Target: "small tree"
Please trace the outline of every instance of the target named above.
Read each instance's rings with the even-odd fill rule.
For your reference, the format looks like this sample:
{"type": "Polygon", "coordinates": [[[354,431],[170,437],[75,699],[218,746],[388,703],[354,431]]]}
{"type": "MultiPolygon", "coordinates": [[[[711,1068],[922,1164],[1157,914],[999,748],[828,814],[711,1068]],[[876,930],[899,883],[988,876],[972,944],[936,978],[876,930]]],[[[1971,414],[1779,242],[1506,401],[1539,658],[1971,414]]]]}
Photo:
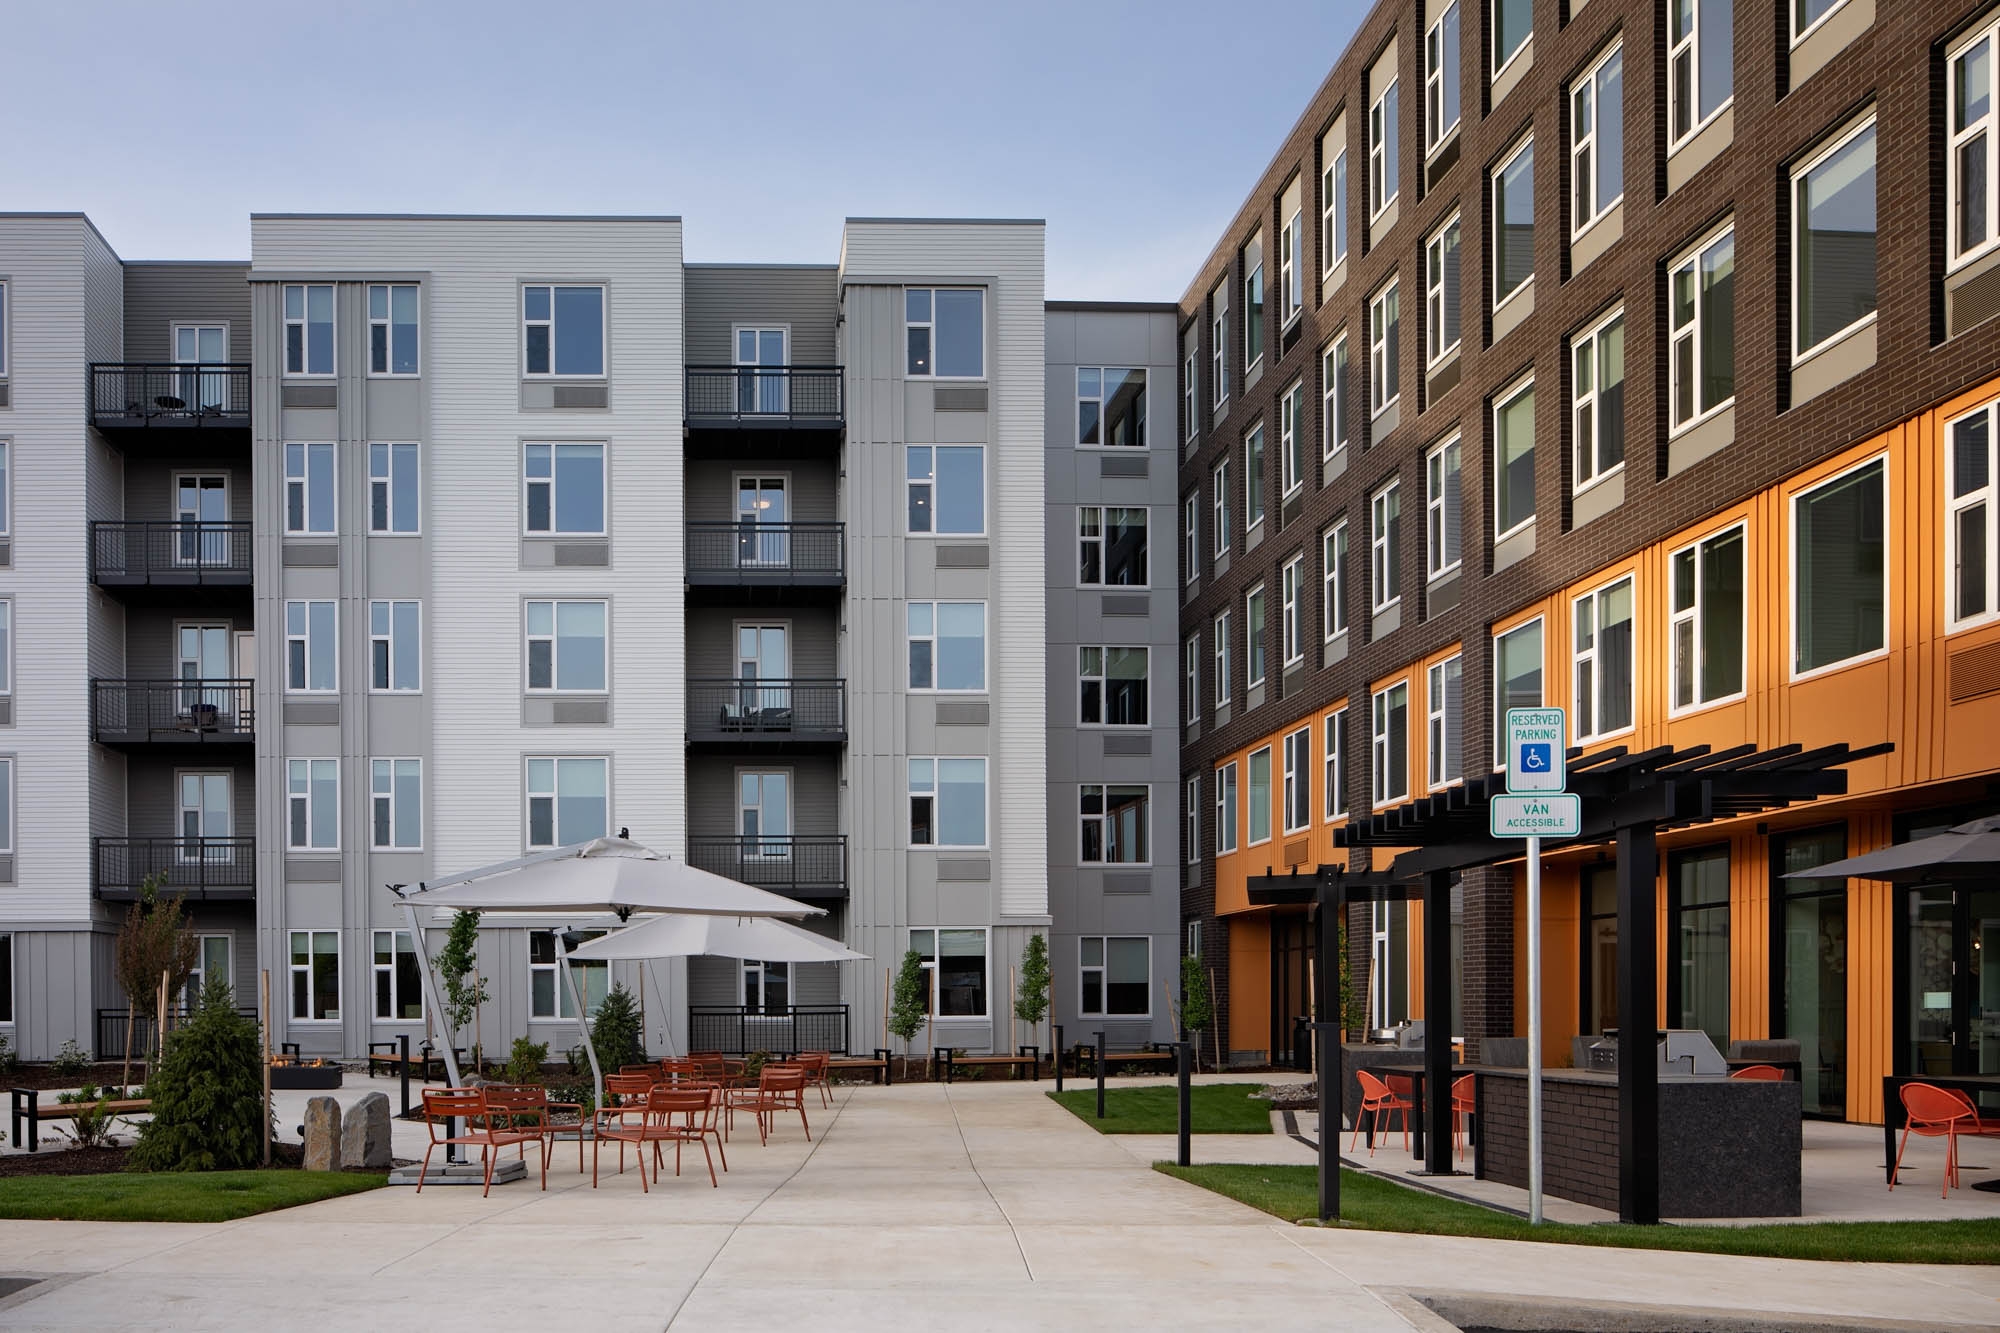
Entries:
{"type": "Polygon", "coordinates": [[[893,999],[887,1023],[889,1033],[904,1042],[906,1061],[910,1058],[909,1045],[928,1013],[928,992],[920,955],[914,950],[906,951],[894,984],[893,999]]]}
{"type": "Polygon", "coordinates": [[[518,1036],[513,1041],[509,1059],[502,1073],[503,1080],[510,1084],[541,1084],[543,1076],[542,1068],[548,1057],[548,1043],[537,1043],[525,1036],[518,1036]]]}
{"type": "Polygon", "coordinates": [[[612,987],[599,1005],[591,1025],[591,1041],[603,1070],[614,1073],[626,1066],[646,1063],[640,1012],[632,993],[621,983],[612,987]]]}
{"type": "MultiPolygon", "coordinates": [[[[480,1006],[489,998],[485,979],[477,976],[477,947],[480,911],[460,911],[452,920],[445,944],[436,957],[436,967],[443,991],[442,999],[448,1044],[461,1046],[464,1029],[473,1020],[480,1006]]],[[[480,1051],[472,1051],[474,1066],[478,1066],[480,1051]]]]}
{"type": "Polygon", "coordinates": [[[1193,955],[1185,955],[1181,965],[1181,1023],[1193,1039],[1196,1069],[1199,1065],[1200,1035],[1209,1029],[1214,1020],[1213,1002],[1205,971],[1200,959],[1193,955]]]}
{"type": "Polygon", "coordinates": [[[129,1158],[128,1169],[140,1171],[203,1171],[245,1169],[258,1165],[264,1134],[271,1120],[262,1085],[261,1050],[258,1024],[235,1011],[227,979],[214,977],[207,980],[188,1022],[172,1034],[150,1086],[152,1120],[141,1126],[139,1140],[129,1158]]]}
{"type": "Polygon", "coordinates": [[[1038,933],[1030,936],[1021,959],[1019,978],[1020,989],[1014,1005],[1014,1017],[1029,1025],[1031,1038],[1039,1040],[1039,1026],[1049,1012],[1052,978],[1045,936],[1038,933]]]}
{"type": "Polygon", "coordinates": [[[129,1082],[133,1031],[139,1019],[152,1023],[158,1020],[158,989],[162,975],[166,975],[169,1002],[183,990],[197,965],[197,942],[186,917],[181,895],[162,899],[158,893],[166,878],[164,872],[154,872],[141,881],[137,900],[129,909],[115,940],[115,972],[128,997],[128,1027],[121,1082],[129,1082]]]}

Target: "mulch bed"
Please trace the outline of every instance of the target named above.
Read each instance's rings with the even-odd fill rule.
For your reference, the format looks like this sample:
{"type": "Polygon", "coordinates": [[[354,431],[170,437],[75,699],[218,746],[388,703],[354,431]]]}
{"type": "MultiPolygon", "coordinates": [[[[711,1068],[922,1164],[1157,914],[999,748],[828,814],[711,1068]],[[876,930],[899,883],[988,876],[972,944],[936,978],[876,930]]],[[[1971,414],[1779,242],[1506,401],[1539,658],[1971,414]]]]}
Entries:
{"type": "MultiPolygon", "coordinates": [[[[18,1065],[12,1071],[0,1073],[0,1087],[8,1088],[53,1089],[69,1089],[87,1085],[102,1086],[119,1084],[126,1067],[120,1062],[104,1062],[91,1065],[81,1073],[71,1074],[58,1073],[46,1065],[18,1065]]],[[[136,1058],[129,1067],[128,1082],[137,1082],[143,1078],[145,1065],[136,1058]]]]}

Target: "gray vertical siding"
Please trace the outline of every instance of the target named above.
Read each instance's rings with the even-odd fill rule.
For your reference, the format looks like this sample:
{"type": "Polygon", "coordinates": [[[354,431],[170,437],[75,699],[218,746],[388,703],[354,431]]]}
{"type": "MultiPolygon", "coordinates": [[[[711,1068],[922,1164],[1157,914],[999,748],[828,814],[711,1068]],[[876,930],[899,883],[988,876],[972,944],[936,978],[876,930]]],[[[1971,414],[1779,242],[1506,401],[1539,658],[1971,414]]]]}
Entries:
{"type": "Polygon", "coordinates": [[[687,361],[691,364],[733,364],[733,330],[736,325],[790,326],[788,358],[792,364],[825,365],[835,363],[835,317],[837,309],[837,269],[832,265],[688,265],[685,275],[687,361]]]}

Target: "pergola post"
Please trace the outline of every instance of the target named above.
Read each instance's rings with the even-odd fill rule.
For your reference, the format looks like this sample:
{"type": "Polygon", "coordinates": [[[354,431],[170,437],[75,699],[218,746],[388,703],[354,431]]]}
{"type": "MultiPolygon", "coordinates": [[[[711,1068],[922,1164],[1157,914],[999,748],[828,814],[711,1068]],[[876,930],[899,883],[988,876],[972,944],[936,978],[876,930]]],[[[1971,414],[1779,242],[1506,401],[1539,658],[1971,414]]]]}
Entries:
{"type": "Polygon", "coordinates": [[[1618,986],[1619,1193],[1621,1222],[1650,1224],[1659,1222],[1657,995],[1657,892],[1658,852],[1653,825],[1621,826],[1616,835],[1618,879],[1617,944],[1618,986]]]}
{"type": "Polygon", "coordinates": [[[1452,870],[1430,870],[1425,877],[1423,942],[1425,1007],[1425,1175],[1453,1174],[1450,1113],[1452,1061],[1452,972],[1450,952],[1450,909],[1452,870]]]}
{"type": "Polygon", "coordinates": [[[1336,1220],[1340,1213],[1339,1147],[1342,1129],[1344,1093],[1338,989],[1340,924],[1345,915],[1345,897],[1337,871],[1322,875],[1316,902],[1318,960],[1315,970],[1314,1029],[1318,1083],[1319,1120],[1318,1135],[1318,1206],[1320,1221],[1336,1220]]]}

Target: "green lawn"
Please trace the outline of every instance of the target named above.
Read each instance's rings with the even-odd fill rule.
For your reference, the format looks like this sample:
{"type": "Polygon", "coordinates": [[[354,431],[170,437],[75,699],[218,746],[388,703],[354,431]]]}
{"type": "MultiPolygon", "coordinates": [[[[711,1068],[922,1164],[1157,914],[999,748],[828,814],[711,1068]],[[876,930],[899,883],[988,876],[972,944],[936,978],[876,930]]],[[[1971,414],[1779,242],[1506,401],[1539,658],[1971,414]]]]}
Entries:
{"type": "MultiPolygon", "coordinates": [[[[1106,1089],[1106,1119],[1097,1120],[1095,1087],[1046,1094],[1102,1133],[1114,1134],[1172,1134],[1178,1131],[1177,1089],[1171,1085],[1106,1089]]],[[[1248,1097],[1263,1087],[1255,1083],[1195,1085],[1191,1091],[1192,1130],[1197,1133],[1270,1134],[1270,1102],[1248,1097]]]]}
{"type": "Polygon", "coordinates": [[[168,1222],[219,1222],[379,1188],[386,1183],[386,1175],[277,1169],[203,1173],[116,1173],[70,1176],[36,1175],[0,1179],[0,1219],[168,1222]]]}
{"type": "MultiPolygon", "coordinates": [[[[1365,1229],[1603,1246],[1842,1261],[2000,1264],[2000,1219],[1905,1222],[1814,1223],[1730,1227],[1720,1226],[1530,1225],[1525,1219],[1410,1188],[1378,1177],[1343,1169],[1341,1179],[1341,1224],[1365,1229]]],[[[1162,1161],[1154,1169],[1232,1198],[1289,1221],[1317,1219],[1317,1169],[1306,1165],[1197,1165],[1185,1169],[1162,1161]]]]}

